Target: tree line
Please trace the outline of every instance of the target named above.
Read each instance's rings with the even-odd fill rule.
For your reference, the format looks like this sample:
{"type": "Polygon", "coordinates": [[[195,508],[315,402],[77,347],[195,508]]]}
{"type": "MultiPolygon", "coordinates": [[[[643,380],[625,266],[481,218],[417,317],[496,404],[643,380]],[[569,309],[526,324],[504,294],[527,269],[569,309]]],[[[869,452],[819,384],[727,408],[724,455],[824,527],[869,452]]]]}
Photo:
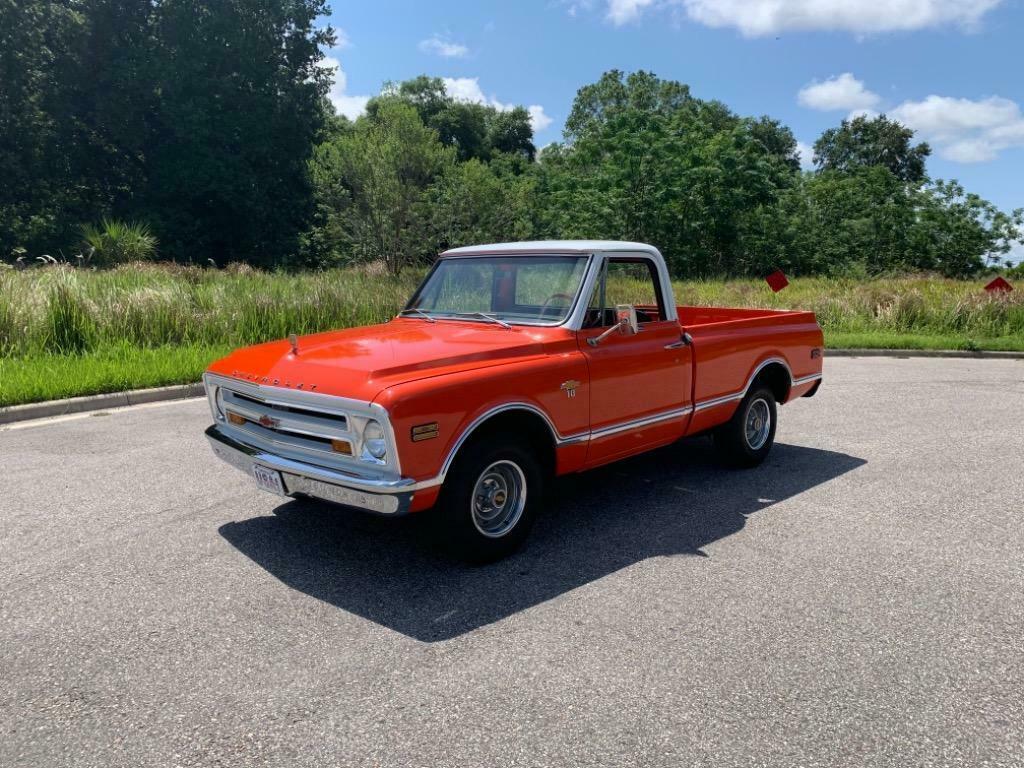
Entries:
{"type": "Polygon", "coordinates": [[[332,72],[322,66],[322,50],[335,42],[332,30],[317,24],[328,8],[318,0],[0,0],[0,254],[96,252],[157,254],[160,258],[216,264],[240,261],[265,267],[310,268],[381,260],[395,273],[448,247],[476,242],[552,238],[602,238],[646,241],[659,246],[678,276],[759,275],[780,267],[796,275],[934,271],[953,276],[971,275],[997,261],[1022,234],[1024,211],[1005,212],[957,184],[928,177],[928,144],[914,142],[913,132],[884,116],[848,120],[825,132],[814,144],[814,171],[803,171],[792,131],[773,118],[740,116],[720,102],[695,98],[686,85],[645,72],[609,72],[577,92],[560,142],[537,150],[527,111],[459,101],[446,92],[443,80],[426,76],[386,85],[355,122],[334,114],[327,97],[332,72]]]}

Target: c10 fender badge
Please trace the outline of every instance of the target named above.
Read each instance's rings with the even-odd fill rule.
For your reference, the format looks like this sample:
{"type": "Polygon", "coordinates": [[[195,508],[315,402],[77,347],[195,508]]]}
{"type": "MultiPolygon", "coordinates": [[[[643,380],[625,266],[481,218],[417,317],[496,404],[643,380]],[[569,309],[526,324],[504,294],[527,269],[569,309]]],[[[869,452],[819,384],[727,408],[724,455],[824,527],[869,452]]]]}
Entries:
{"type": "Polygon", "coordinates": [[[576,395],[576,389],[580,386],[580,382],[576,380],[569,380],[564,382],[560,385],[560,389],[566,392],[568,398],[574,398],[576,395]]]}

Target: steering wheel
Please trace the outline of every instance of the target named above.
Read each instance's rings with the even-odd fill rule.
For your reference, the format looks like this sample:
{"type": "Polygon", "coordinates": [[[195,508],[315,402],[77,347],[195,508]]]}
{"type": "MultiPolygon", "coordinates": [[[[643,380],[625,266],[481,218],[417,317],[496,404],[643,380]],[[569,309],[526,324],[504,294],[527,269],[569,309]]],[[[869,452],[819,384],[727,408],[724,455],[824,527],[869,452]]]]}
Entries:
{"type": "Polygon", "coordinates": [[[564,299],[571,302],[573,297],[571,295],[564,293],[554,293],[545,299],[541,306],[540,311],[541,316],[545,315],[551,302],[556,299],[564,299]]]}

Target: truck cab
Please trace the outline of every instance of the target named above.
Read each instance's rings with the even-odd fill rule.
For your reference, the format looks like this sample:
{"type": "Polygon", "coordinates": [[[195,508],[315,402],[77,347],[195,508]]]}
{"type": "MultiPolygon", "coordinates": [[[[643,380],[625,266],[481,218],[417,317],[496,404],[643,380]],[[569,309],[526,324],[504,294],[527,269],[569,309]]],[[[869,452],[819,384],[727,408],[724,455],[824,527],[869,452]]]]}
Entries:
{"type": "Polygon", "coordinates": [[[725,460],[736,466],[756,466],[772,449],[779,405],[814,393],[821,381],[823,338],[813,312],[677,307],[665,261],[653,245],[612,241],[547,241],[466,247],[443,252],[404,309],[388,323],[276,341],[239,350],[211,365],[204,378],[214,422],[206,434],[216,455],[251,475],[261,488],[285,496],[311,496],[391,516],[433,509],[454,548],[464,558],[484,561],[504,556],[520,545],[543,506],[545,488],[554,476],[587,470],[697,434],[710,433],[725,460]]]}

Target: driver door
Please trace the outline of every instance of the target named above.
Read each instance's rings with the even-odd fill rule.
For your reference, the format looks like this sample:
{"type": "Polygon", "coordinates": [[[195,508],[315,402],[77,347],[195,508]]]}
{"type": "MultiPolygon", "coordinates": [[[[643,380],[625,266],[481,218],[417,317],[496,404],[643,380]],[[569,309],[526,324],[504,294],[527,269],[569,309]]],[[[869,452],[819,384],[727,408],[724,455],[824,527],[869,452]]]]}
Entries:
{"type": "Polygon", "coordinates": [[[666,304],[658,270],[653,260],[641,255],[606,258],[601,279],[595,288],[579,338],[580,348],[587,360],[590,374],[590,412],[591,434],[587,463],[593,466],[672,441],[683,435],[690,413],[692,362],[691,348],[682,343],[682,328],[666,304]],[[615,322],[614,305],[629,303],[638,309],[639,332],[632,336],[614,332],[594,346],[587,341],[598,337],[615,322]]]}

